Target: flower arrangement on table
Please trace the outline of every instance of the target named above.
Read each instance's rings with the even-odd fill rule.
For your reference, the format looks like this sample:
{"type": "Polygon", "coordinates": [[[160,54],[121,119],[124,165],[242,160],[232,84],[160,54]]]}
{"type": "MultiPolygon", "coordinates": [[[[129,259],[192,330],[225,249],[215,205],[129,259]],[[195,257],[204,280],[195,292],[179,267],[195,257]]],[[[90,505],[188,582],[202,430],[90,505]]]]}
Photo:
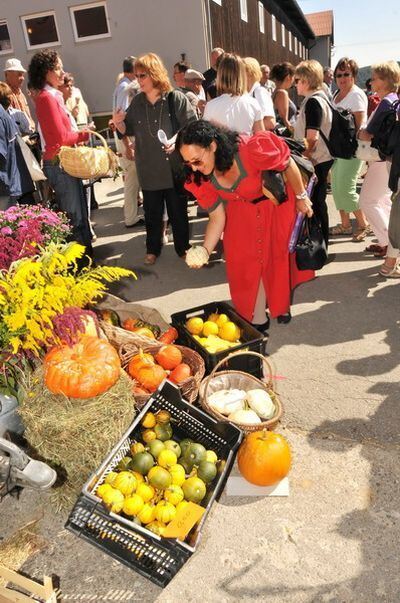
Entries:
{"type": "Polygon", "coordinates": [[[38,204],[37,206],[14,206],[0,213],[0,270],[8,270],[12,262],[25,257],[31,257],[37,254],[39,249],[50,243],[64,243],[71,230],[67,216],[62,213],[57,213],[38,204]]]}
{"type": "Polygon", "coordinates": [[[64,342],[73,343],[80,334],[86,330],[89,312],[83,308],[94,303],[107,291],[107,284],[128,276],[135,276],[131,270],[110,266],[88,267],[78,272],[77,261],[84,255],[84,247],[75,242],[67,243],[49,242],[45,247],[37,248],[35,256],[28,256],[13,262],[7,270],[0,270],[0,347],[2,351],[0,359],[0,391],[5,391],[15,394],[20,370],[25,371],[52,346],[64,342]]]}

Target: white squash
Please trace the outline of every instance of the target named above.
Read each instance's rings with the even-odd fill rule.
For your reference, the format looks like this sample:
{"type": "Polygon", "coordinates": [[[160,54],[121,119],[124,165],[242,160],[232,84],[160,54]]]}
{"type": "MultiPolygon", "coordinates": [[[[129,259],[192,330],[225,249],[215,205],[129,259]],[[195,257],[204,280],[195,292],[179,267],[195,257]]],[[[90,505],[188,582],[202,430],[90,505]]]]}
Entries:
{"type": "Polygon", "coordinates": [[[261,423],[260,418],[253,410],[250,409],[246,410],[237,410],[228,416],[228,420],[229,420],[235,423],[239,423],[247,425],[251,425],[261,423]]]}
{"type": "Polygon", "coordinates": [[[256,412],[258,416],[265,420],[269,419],[273,417],[275,413],[275,406],[269,394],[265,390],[261,389],[255,389],[247,391],[246,398],[249,407],[256,412]]]}
{"type": "Polygon", "coordinates": [[[208,402],[211,407],[218,412],[226,416],[235,411],[245,409],[245,404],[246,392],[238,389],[224,389],[213,393],[208,398],[208,402]]]}

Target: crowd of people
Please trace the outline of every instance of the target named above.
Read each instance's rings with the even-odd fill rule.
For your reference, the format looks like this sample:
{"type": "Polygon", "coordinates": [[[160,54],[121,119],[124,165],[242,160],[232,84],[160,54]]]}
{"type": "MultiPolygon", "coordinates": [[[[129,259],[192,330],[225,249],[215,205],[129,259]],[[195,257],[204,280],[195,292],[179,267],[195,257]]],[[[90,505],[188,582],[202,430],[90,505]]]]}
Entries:
{"type": "MultiPolygon", "coordinates": [[[[378,242],[367,245],[364,251],[384,260],[378,272],[388,278],[400,278],[399,250],[391,244],[388,234],[392,204],[389,177],[391,158],[376,154],[376,160],[365,162],[355,152],[346,157],[333,154],[330,140],[338,113],[351,114],[359,141],[372,144],[386,113],[399,101],[400,67],[394,60],[372,65],[372,74],[365,91],[357,85],[358,66],[352,58],[341,58],[333,69],[307,59],[295,66],[287,61],[270,66],[216,47],[210,54],[211,67],[203,73],[181,59],[172,66],[174,85],[161,58],[153,53],[125,58],[113,92],[111,126],[124,177],[124,223],[127,228],[142,227],[146,230],[145,264],[153,265],[161,253],[169,223],[176,253],[193,269],[205,266],[218,243],[223,238],[227,275],[233,302],[239,312],[264,332],[268,327],[270,316],[285,324],[290,321],[291,288],[314,277],[312,270],[299,270],[288,244],[298,213],[315,216],[327,248],[332,237],[349,236],[357,243],[374,234],[378,242]],[[209,217],[202,246],[190,247],[187,202],[192,197],[209,217]],[[309,187],[291,154],[290,143],[294,139],[304,142],[304,155],[312,164],[315,172],[314,185],[309,187]],[[267,175],[274,173],[283,180],[284,198],[275,197],[265,184],[267,175]],[[329,185],[341,222],[330,227],[326,198],[329,185]],[[139,216],[142,202],[144,217],[139,216]]],[[[57,207],[70,217],[73,238],[84,245],[88,256],[92,256],[94,234],[90,221],[90,207],[95,203],[93,187],[84,186],[82,180],[69,175],[58,164],[59,147],[87,143],[93,124],[81,91],[75,87],[73,75],[64,72],[62,60],[56,50],[41,50],[33,56],[28,68],[28,86],[37,119],[36,125],[22,87],[26,71],[17,58],[6,61],[5,81],[0,83],[0,209],[16,203],[35,203],[35,188],[20,146],[27,143],[35,154],[40,146],[43,171],[52,190],[57,207]]]]}

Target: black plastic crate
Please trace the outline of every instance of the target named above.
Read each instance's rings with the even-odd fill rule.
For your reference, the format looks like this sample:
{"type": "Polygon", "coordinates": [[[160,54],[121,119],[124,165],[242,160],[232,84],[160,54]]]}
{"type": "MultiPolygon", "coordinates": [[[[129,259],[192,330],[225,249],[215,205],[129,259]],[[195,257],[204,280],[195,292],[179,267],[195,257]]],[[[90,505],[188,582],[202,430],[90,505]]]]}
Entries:
{"type": "Polygon", "coordinates": [[[86,483],[66,523],[66,528],[160,586],[166,586],[196,549],[200,540],[203,525],[213,503],[221,494],[233,464],[237,450],[243,437],[243,432],[234,425],[224,422],[218,422],[207,414],[182,400],[179,389],[169,381],[165,381],[153,395],[118,443],[99,468],[86,483]],[[161,537],[124,517],[108,511],[95,493],[98,486],[103,483],[106,476],[129,451],[131,439],[136,439],[141,429],[140,424],[143,417],[149,410],[156,412],[161,409],[169,410],[173,421],[174,439],[180,440],[187,437],[201,443],[208,449],[212,449],[225,464],[212,484],[207,487],[207,494],[201,504],[207,509],[201,520],[191,531],[185,542],[161,537]]]}
{"type": "MultiPolygon", "coordinates": [[[[249,322],[238,314],[230,305],[225,302],[214,302],[172,314],[171,319],[172,324],[178,331],[179,337],[177,343],[192,348],[201,355],[205,362],[206,374],[209,374],[216,365],[225,357],[234,352],[247,350],[257,352],[263,355],[265,352],[266,338],[249,322]],[[186,321],[190,318],[196,316],[206,319],[212,313],[224,313],[240,328],[242,333],[241,338],[242,343],[223,351],[212,354],[207,351],[193,336],[185,327],[186,321]]],[[[258,378],[262,378],[263,370],[261,359],[251,356],[244,355],[229,360],[222,368],[226,369],[243,371],[252,374],[258,378]]]]}

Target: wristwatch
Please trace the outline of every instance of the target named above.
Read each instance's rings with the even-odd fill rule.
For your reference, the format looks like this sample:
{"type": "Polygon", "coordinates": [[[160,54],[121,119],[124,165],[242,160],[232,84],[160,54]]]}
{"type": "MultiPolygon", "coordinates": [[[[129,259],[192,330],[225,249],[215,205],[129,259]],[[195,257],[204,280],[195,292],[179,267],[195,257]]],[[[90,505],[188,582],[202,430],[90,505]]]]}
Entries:
{"type": "Polygon", "coordinates": [[[297,194],[295,195],[297,200],[304,200],[308,198],[307,192],[305,191],[301,192],[303,193],[297,194]]]}

